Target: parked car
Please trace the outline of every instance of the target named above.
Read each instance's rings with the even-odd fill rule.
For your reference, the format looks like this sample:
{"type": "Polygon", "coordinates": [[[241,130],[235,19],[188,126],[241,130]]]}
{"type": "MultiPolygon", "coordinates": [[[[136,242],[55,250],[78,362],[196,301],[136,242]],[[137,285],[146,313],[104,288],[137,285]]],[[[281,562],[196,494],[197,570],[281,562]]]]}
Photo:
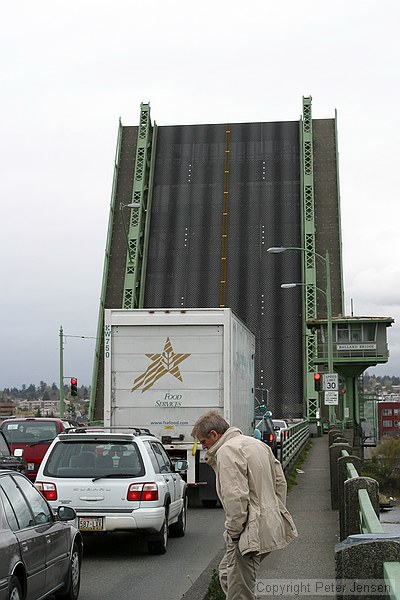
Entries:
{"type": "Polygon", "coordinates": [[[35,480],[39,466],[46,452],[54,438],[60,433],[70,428],[79,425],[76,421],[67,419],[40,417],[31,417],[21,418],[4,419],[0,427],[6,438],[13,454],[16,449],[22,449],[24,458],[27,464],[28,476],[33,482],[35,480]]]}
{"type": "Polygon", "coordinates": [[[256,416],[255,428],[259,430],[261,435],[261,440],[271,447],[273,453],[277,457],[277,439],[271,417],[271,413],[268,411],[267,413],[256,416]]]}
{"type": "Polygon", "coordinates": [[[70,521],[76,519],[76,513],[71,507],[58,505],[56,516],[47,502],[34,486],[30,480],[21,473],[8,470],[0,470],[0,600],[38,600],[52,593],[60,600],[77,600],[79,594],[82,554],[82,536],[70,521]]]}
{"type": "Polygon", "coordinates": [[[10,469],[18,471],[27,474],[27,465],[25,460],[23,457],[23,450],[15,450],[15,455],[11,454],[11,450],[6,438],[0,429],[0,469],[10,469]]]}
{"type": "Polygon", "coordinates": [[[281,419],[272,419],[274,430],[276,434],[277,442],[278,447],[280,447],[283,440],[288,438],[287,437],[289,432],[289,428],[287,423],[285,420],[281,419]]]}
{"type": "Polygon", "coordinates": [[[41,464],[35,484],[56,511],[60,503],[67,503],[75,509],[77,514],[77,528],[86,533],[125,531],[142,534],[146,537],[149,552],[153,554],[165,554],[169,534],[179,537],[185,535],[187,515],[187,485],[180,475],[189,468],[186,460],[178,461],[173,465],[161,442],[147,430],[111,428],[85,428],[60,434],[52,443],[41,464]]]}

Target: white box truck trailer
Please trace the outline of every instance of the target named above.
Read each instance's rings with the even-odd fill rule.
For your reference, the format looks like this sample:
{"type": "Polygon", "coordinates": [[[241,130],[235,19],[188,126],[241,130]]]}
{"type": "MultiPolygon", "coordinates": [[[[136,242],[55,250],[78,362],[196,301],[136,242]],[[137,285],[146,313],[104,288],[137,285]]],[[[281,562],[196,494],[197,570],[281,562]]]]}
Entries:
{"type": "Polygon", "coordinates": [[[134,426],[148,429],[163,442],[172,460],[185,459],[190,463],[187,478],[188,487],[198,490],[199,499],[205,504],[213,504],[217,500],[214,475],[209,466],[201,460],[205,452],[200,445],[196,448],[191,432],[196,419],[206,411],[212,409],[219,411],[230,424],[237,426],[246,434],[252,435],[254,422],[254,364],[255,336],[229,309],[172,309],[105,309],[105,324],[104,425],[109,426],[134,426]]]}

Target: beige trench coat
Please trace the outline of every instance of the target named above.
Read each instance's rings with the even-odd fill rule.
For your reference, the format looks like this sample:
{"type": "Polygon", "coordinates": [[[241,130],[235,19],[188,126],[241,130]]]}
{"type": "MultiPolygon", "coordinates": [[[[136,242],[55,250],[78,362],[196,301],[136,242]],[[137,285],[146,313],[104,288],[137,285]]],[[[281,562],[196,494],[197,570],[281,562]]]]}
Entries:
{"type": "Polygon", "coordinates": [[[281,465],[267,445],[259,440],[245,435],[236,427],[230,427],[214,445],[205,453],[205,461],[216,471],[216,485],[218,495],[225,511],[226,519],[225,525],[227,534],[232,538],[239,538],[239,549],[242,555],[252,552],[260,554],[283,548],[298,536],[297,531],[291,516],[286,508],[286,497],[287,485],[281,465]]]}

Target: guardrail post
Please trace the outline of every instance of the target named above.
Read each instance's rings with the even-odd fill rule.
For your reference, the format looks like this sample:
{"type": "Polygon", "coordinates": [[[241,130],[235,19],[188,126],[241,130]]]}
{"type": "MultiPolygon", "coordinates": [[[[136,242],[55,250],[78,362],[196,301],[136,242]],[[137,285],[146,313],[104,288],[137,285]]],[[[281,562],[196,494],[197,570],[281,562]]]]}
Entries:
{"type": "Polygon", "coordinates": [[[331,446],[334,442],[334,436],[340,435],[341,437],[342,435],[342,434],[341,430],[333,428],[328,430],[328,446],[331,446]]]}
{"type": "Polygon", "coordinates": [[[348,439],[342,436],[335,436],[333,440],[333,443],[340,443],[347,444],[351,445],[348,439]]]}
{"type": "MultiPolygon", "coordinates": [[[[349,530],[349,521],[350,513],[353,517],[353,507],[355,506],[357,511],[358,511],[358,505],[357,489],[354,490],[355,496],[350,495],[349,497],[345,496],[345,484],[348,477],[347,464],[351,462],[359,474],[361,467],[361,461],[359,457],[352,455],[347,456],[340,456],[338,459],[338,487],[339,509],[340,531],[340,540],[344,539],[351,534],[360,533],[359,526],[352,527],[351,525],[349,530]],[[349,501],[352,505],[354,501],[354,506],[349,506],[349,501]]],[[[358,512],[356,513],[357,524],[359,522],[358,512]]],[[[348,489],[353,490],[353,486],[348,489]]]]}
{"type": "Polygon", "coordinates": [[[360,512],[358,493],[358,489],[366,489],[370,499],[372,507],[379,520],[379,485],[377,481],[371,478],[365,477],[351,478],[344,482],[344,494],[343,529],[340,530],[341,536],[341,540],[345,539],[349,535],[361,533],[360,528],[360,512]]]}
{"type": "Polygon", "coordinates": [[[332,510],[337,510],[339,507],[339,499],[338,476],[338,460],[341,455],[342,450],[346,450],[350,455],[351,451],[351,446],[347,443],[334,443],[329,447],[330,463],[330,473],[331,495],[331,506],[332,510]]]}
{"type": "Polygon", "coordinates": [[[400,537],[396,534],[381,533],[379,534],[365,534],[351,535],[345,540],[335,546],[336,584],[337,593],[336,598],[342,600],[353,600],[357,598],[361,600],[385,600],[388,596],[385,586],[383,567],[383,563],[399,561],[400,557],[400,537]],[[373,584],[380,586],[379,589],[370,589],[373,584]]]}

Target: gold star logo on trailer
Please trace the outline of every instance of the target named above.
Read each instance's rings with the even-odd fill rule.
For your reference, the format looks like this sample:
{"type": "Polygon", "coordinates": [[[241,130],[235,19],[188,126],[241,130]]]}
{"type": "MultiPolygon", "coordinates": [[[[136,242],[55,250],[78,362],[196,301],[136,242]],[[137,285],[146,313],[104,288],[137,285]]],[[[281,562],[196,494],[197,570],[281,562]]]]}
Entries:
{"type": "Polygon", "coordinates": [[[142,387],[142,393],[152,387],[154,383],[167,373],[169,373],[180,381],[183,381],[178,365],[191,354],[178,354],[173,351],[172,345],[169,337],[167,337],[162,354],[146,354],[147,357],[151,359],[152,362],[144,373],[143,373],[135,379],[131,392],[142,387]]]}

